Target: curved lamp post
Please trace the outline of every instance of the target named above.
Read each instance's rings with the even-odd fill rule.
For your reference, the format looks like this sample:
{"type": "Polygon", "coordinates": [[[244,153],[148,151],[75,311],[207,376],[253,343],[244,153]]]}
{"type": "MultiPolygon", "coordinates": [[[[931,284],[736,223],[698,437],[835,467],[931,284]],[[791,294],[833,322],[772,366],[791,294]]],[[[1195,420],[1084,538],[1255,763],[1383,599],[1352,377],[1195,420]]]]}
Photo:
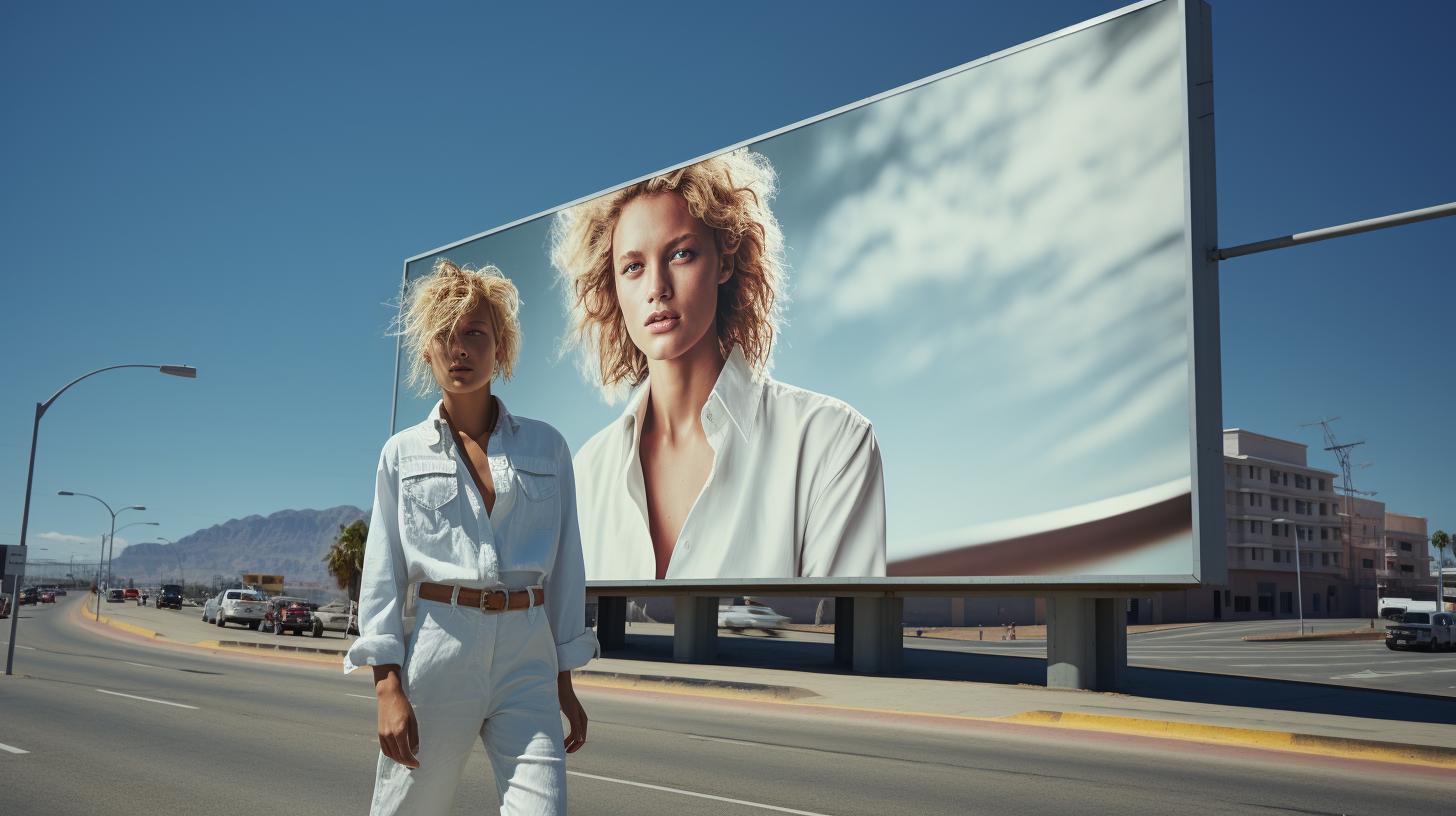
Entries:
{"type": "MultiPolygon", "coordinates": [[[[62,388],[44,402],[36,404],[25,496],[19,545],[23,548],[26,544],[26,538],[39,423],[44,414],[60,395],[78,382],[100,372],[120,368],[136,367],[156,369],[165,374],[187,378],[196,378],[196,369],[188,366],[166,366],[139,364],[125,364],[98,369],[75,379],[62,388]]],[[[6,664],[6,675],[12,674],[18,616],[18,606],[19,580],[17,579],[13,588],[12,607],[17,613],[11,615],[11,627],[6,664]]]]}
{"type": "MultiPolygon", "coordinates": [[[[109,588],[109,570],[107,576],[107,581],[103,583],[101,579],[102,570],[106,568],[109,562],[106,557],[107,543],[113,541],[116,530],[115,521],[117,516],[122,512],[133,509],[138,510],[145,510],[146,506],[129,506],[113,511],[105,501],[94,495],[67,491],[59,491],[57,495],[66,496],[83,496],[92,498],[103,504],[111,516],[111,532],[102,541],[97,577],[98,591],[109,588]]],[[[97,612],[97,619],[99,620],[100,601],[98,599],[97,612]]]]}
{"type": "Polygon", "coordinates": [[[159,541],[165,543],[174,554],[177,559],[179,570],[180,581],[185,594],[185,574],[180,557],[179,549],[175,542],[162,537],[158,537],[159,541]]]}

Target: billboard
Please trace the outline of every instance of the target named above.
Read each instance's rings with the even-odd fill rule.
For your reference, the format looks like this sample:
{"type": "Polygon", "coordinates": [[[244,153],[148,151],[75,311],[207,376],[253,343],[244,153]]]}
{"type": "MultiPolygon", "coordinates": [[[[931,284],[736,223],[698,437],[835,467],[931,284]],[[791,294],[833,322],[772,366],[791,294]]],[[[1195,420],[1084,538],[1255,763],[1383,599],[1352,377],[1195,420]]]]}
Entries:
{"type": "MultiPolygon", "coordinates": [[[[1214,216],[1211,70],[1207,4],[1159,0],[1138,4],[710,155],[406,260],[405,282],[427,275],[437,260],[500,268],[520,289],[523,345],[514,380],[494,387],[509,411],[553,424],[570,444],[589,585],[594,588],[903,586],[1182,586],[1223,580],[1221,430],[1214,216]]],[[[394,432],[425,421],[437,396],[411,393],[397,365],[394,432]]]]}

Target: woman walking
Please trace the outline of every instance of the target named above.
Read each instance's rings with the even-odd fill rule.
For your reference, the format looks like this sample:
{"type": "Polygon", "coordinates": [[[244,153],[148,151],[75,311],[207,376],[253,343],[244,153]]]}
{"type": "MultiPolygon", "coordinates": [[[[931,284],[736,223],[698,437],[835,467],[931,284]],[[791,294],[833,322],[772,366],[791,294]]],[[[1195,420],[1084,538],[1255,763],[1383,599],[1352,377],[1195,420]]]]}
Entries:
{"type": "Polygon", "coordinates": [[[443,396],[424,421],[393,436],[384,447],[377,471],[375,499],[364,560],[360,605],[360,636],[345,657],[345,672],[371,665],[378,699],[379,759],[371,814],[444,814],[450,812],[465,763],[477,736],[484,743],[495,775],[503,814],[545,816],[566,813],[565,757],[585,742],[587,718],[572,689],[570,670],[586,664],[598,652],[595,637],[584,625],[585,583],[570,452],[559,432],[542,422],[510,414],[490,388],[495,378],[511,379],[521,344],[516,287],[493,266],[474,271],[443,259],[404,292],[400,331],[409,360],[411,384],[425,394],[438,387],[443,396]],[[415,583],[419,604],[411,635],[406,635],[404,611],[415,583]],[[571,732],[563,738],[559,712],[566,714],[571,732]]]}

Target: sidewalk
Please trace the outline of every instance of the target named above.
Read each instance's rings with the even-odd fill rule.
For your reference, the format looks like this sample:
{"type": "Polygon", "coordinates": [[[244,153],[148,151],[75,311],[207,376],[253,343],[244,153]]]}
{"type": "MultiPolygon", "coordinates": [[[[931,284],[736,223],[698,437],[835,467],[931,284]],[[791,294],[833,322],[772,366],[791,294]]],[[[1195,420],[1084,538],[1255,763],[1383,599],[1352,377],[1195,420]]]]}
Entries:
{"type": "MultiPolygon", "coordinates": [[[[632,625],[627,648],[593,661],[577,677],[578,684],[775,702],[787,705],[912,717],[916,715],[993,720],[1266,747],[1456,768],[1456,700],[1349,687],[1216,674],[1130,667],[1128,694],[1044,688],[1045,660],[916,648],[912,638],[906,641],[903,673],[898,676],[862,676],[834,667],[832,641],[815,633],[796,633],[780,639],[719,638],[719,664],[672,663],[670,627],[632,625]]],[[[353,641],[334,632],[321,639],[256,633],[235,625],[223,630],[200,622],[200,609],[160,610],[123,604],[102,604],[102,614],[121,630],[155,633],[155,641],[217,648],[217,641],[343,650],[353,641]]],[[[340,660],[320,654],[316,659],[340,660]]]]}

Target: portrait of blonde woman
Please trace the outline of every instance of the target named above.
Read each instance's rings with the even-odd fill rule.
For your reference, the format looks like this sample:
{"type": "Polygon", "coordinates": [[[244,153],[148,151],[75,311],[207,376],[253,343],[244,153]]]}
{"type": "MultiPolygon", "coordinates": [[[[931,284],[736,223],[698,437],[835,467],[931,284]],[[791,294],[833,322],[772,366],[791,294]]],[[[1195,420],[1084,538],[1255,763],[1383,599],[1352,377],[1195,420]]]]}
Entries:
{"type": "Polygon", "coordinates": [[[741,149],[627,187],[559,213],[553,225],[552,258],[560,276],[570,322],[565,347],[576,354],[583,374],[609,402],[624,401],[622,414],[590,439],[574,456],[580,526],[588,580],[876,577],[885,575],[885,516],[881,456],[871,422],[838,399],[774,380],[767,373],[782,320],[786,274],[782,233],[770,207],[776,181],[772,165],[761,155],[741,149]]]}

